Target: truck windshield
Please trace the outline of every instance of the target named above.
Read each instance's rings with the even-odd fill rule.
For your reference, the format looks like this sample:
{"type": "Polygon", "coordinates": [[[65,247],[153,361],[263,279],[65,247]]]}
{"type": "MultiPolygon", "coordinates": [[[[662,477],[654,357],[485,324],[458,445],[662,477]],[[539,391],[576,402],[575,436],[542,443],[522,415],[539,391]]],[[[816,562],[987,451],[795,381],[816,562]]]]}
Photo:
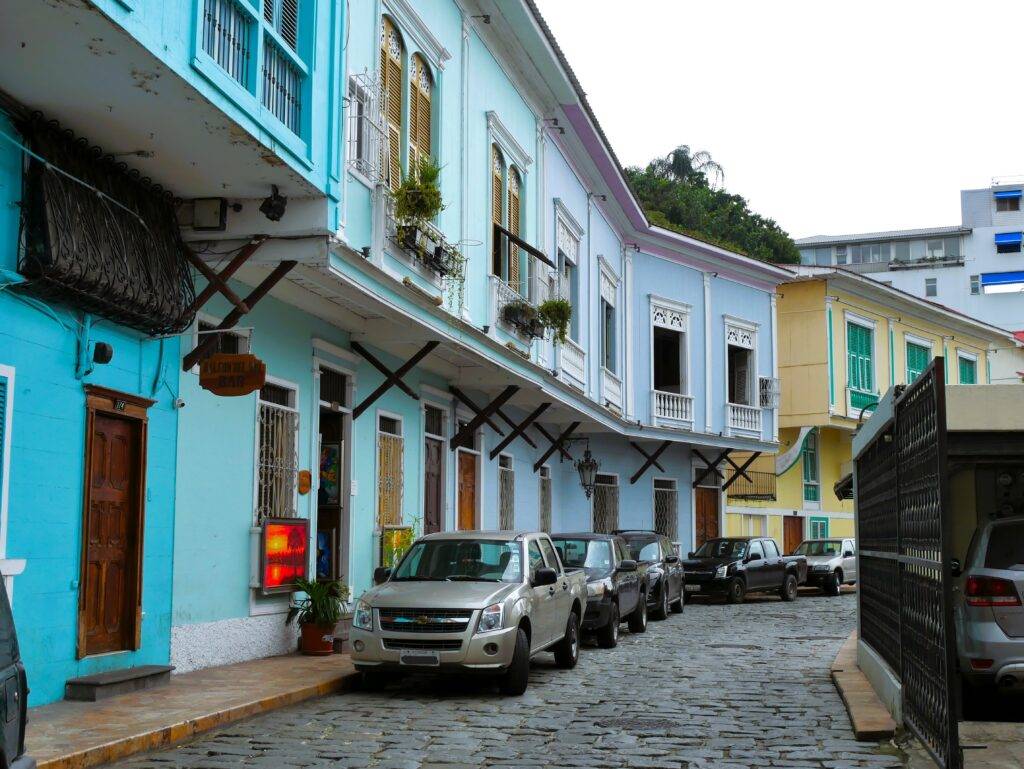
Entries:
{"type": "Polygon", "coordinates": [[[511,540],[438,539],[434,540],[422,540],[414,544],[402,560],[392,576],[393,581],[467,581],[522,582],[522,552],[521,543],[511,540]]]}
{"type": "Polygon", "coordinates": [[[812,556],[831,556],[840,555],[841,549],[841,541],[805,541],[800,544],[793,553],[797,555],[812,556]]]}
{"type": "Polygon", "coordinates": [[[553,538],[553,542],[566,568],[583,568],[588,579],[594,579],[606,576],[612,571],[613,563],[610,542],[603,540],[594,540],[553,538]]]}
{"type": "Polygon", "coordinates": [[[749,543],[745,540],[714,539],[706,541],[696,552],[695,556],[699,558],[727,558],[738,559],[743,558],[746,554],[749,543]]]}

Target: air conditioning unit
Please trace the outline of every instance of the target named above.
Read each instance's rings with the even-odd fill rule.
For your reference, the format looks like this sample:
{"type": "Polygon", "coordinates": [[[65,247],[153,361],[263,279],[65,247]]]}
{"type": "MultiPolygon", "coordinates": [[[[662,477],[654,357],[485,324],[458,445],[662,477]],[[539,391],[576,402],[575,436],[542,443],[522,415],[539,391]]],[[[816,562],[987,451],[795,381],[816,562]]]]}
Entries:
{"type": "Polygon", "coordinates": [[[776,409],[779,407],[780,395],[780,379],[772,377],[759,377],[759,400],[761,408],[772,409],[776,409]]]}

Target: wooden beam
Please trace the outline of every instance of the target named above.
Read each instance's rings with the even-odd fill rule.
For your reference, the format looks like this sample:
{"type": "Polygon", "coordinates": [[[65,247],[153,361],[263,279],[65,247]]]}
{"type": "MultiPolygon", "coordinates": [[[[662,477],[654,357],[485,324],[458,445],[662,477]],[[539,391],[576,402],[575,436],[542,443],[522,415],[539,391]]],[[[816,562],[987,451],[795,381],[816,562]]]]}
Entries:
{"type": "MultiPolygon", "coordinates": [[[[457,399],[471,410],[476,415],[481,414],[481,409],[464,393],[458,388],[454,386],[450,386],[450,391],[457,399]]],[[[499,435],[504,436],[504,431],[488,416],[485,420],[486,424],[499,435]]]]}
{"type": "Polygon", "coordinates": [[[520,390],[519,386],[509,385],[501,393],[485,406],[465,425],[450,439],[450,449],[454,451],[462,441],[469,437],[483,424],[490,421],[490,416],[501,406],[520,390]]]}
{"type": "MultiPolygon", "coordinates": [[[[244,303],[248,308],[254,307],[297,263],[296,261],[283,261],[245,298],[244,303]]],[[[217,342],[217,334],[207,334],[205,339],[201,340],[195,349],[183,358],[183,370],[188,371],[199,362],[204,356],[217,342]]],[[[246,313],[236,307],[215,329],[223,331],[234,327],[246,313]]]]}
{"type": "Polygon", "coordinates": [[[753,480],[745,473],[746,469],[760,456],[761,452],[754,452],[744,463],[742,466],[737,467],[730,457],[726,457],[727,461],[734,467],[736,471],[731,478],[726,481],[721,488],[724,493],[735,481],[741,475],[753,484],[753,480]]]}
{"type": "Polygon", "coordinates": [[[646,458],[644,464],[630,477],[630,485],[635,484],[652,464],[664,473],[665,471],[661,464],[657,461],[663,452],[671,445],[671,441],[665,440],[652,454],[648,454],[646,450],[637,443],[630,441],[630,445],[646,458]]]}
{"type": "MultiPolygon", "coordinates": [[[[556,439],[542,424],[538,423],[533,426],[540,434],[550,442],[555,443],[556,439]]],[[[562,458],[572,461],[573,457],[567,449],[563,445],[559,444],[558,449],[562,458]]]]}
{"type": "Polygon", "coordinates": [[[714,462],[709,461],[698,449],[694,448],[692,452],[705,463],[706,467],[703,473],[693,482],[692,487],[697,488],[707,475],[713,473],[724,481],[724,475],[718,470],[717,465],[723,461],[728,455],[731,449],[724,449],[714,462]]]}
{"type": "Polygon", "coordinates": [[[565,442],[580,425],[580,422],[573,422],[552,442],[550,447],[546,449],[544,453],[533,466],[535,474],[548,458],[565,442]]]}
{"type": "MultiPolygon", "coordinates": [[[[241,248],[224,269],[217,273],[190,250],[186,248],[186,255],[191,263],[205,276],[209,282],[192,303],[185,315],[190,316],[196,312],[219,290],[237,307],[242,300],[234,301],[238,298],[225,283],[245,263],[266,240],[266,236],[258,236],[241,248]]],[[[250,312],[248,308],[242,312],[250,312]]]]}
{"type": "Polygon", "coordinates": [[[500,442],[490,453],[490,459],[493,461],[503,449],[507,447],[515,438],[523,434],[526,428],[531,424],[545,411],[553,404],[549,402],[541,404],[520,423],[514,427],[513,431],[500,442]]]}
{"type": "MultiPolygon", "coordinates": [[[[392,387],[400,384],[404,385],[402,378],[441,343],[435,340],[428,343],[394,372],[389,373],[384,382],[353,409],[352,416],[353,420],[357,419],[371,405],[392,387]]],[[[415,400],[419,400],[419,396],[404,386],[403,389],[415,400]]]]}
{"type": "MultiPolygon", "coordinates": [[[[368,350],[359,343],[355,341],[350,341],[350,345],[351,349],[360,355],[384,375],[386,379],[391,377],[393,373],[389,368],[378,359],[368,350]]],[[[412,398],[418,400],[418,394],[413,391],[403,380],[399,379],[392,383],[401,389],[412,398]]]]}
{"type": "MultiPolygon", "coordinates": [[[[500,408],[494,413],[500,418],[510,427],[514,429],[516,427],[516,423],[500,408]]],[[[536,450],[537,446],[528,433],[523,432],[521,436],[525,442],[536,450]]]]}

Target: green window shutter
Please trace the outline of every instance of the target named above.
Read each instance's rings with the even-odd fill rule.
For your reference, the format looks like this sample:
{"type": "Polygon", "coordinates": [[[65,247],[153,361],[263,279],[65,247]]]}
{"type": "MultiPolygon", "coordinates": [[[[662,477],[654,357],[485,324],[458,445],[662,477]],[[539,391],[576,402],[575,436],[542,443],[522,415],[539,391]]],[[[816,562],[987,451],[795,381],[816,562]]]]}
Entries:
{"type": "Polygon", "coordinates": [[[908,384],[913,382],[927,367],[930,359],[930,349],[920,345],[908,342],[906,346],[906,365],[907,373],[906,380],[908,384]]]}
{"type": "Polygon", "coordinates": [[[869,393],[874,393],[873,352],[873,330],[849,322],[847,326],[848,367],[848,385],[851,390],[869,393]]]}
{"type": "Polygon", "coordinates": [[[829,519],[826,517],[811,517],[809,521],[810,537],[816,539],[829,538],[829,519]]]}
{"type": "Polygon", "coordinates": [[[976,362],[962,357],[959,360],[959,380],[960,384],[977,384],[976,371],[976,362]]]}

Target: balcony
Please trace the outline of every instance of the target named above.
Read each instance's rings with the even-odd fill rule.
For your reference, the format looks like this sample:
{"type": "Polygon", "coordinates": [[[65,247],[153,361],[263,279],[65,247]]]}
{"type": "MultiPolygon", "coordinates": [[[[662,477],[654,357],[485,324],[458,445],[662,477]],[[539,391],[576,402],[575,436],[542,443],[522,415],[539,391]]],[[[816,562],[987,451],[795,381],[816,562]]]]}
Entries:
{"type": "Polygon", "coordinates": [[[961,255],[947,255],[943,256],[927,256],[911,259],[894,259],[889,262],[888,268],[894,271],[927,268],[958,267],[965,265],[965,257],[961,255]]]}
{"type": "Polygon", "coordinates": [[[394,200],[390,194],[385,193],[386,236],[397,252],[409,258],[410,264],[429,280],[439,286],[442,279],[461,280],[463,259],[458,249],[447,241],[439,229],[429,222],[414,224],[406,224],[396,220],[394,200]]]}
{"type": "Polygon", "coordinates": [[[655,390],[651,394],[651,410],[654,426],[674,427],[688,430],[693,428],[693,396],[655,390]]]}
{"type": "Polygon", "coordinates": [[[744,475],[739,474],[733,469],[727,474],[728,489],[727,493],[730,500],[737,499],[767,501],[773,501],[777,500],[776,487],[777,476],[774,472],[746,470],[744,475]]]}
{"type": "Polygon", "coordinates": [[[559,373],[562,379],[580,390],[585,390],[587,378],[586,373],[586,351],[572,340],[567,338],[564,343],[559,343],[559,373]]]}
{"type": "Polygon", "coordinates": [[[600,390],[601,401],[605,406],[614,410],[620,413],[622,412],[622,383],[618,376],[602,366],[601,373],[601,392],[600,390]]]}
{"type": "Polygon", "coordinates": [[[762,433],[762,411],[759,407],[755,407],[743,404],[727,403],[727,423],[730,434],[751,437],[760,437],[762,433]]]}
{"type": "Polygon", "coordinates": [[[546,255],[500,225],[494,223],[493,234],[492,272],[490,279],[490,298],[494,323],[525,341],[544,337],[544,328],[537,314],[537,307],[552,296],[552,282],[551,271],[556,268],[546,255]]]}

